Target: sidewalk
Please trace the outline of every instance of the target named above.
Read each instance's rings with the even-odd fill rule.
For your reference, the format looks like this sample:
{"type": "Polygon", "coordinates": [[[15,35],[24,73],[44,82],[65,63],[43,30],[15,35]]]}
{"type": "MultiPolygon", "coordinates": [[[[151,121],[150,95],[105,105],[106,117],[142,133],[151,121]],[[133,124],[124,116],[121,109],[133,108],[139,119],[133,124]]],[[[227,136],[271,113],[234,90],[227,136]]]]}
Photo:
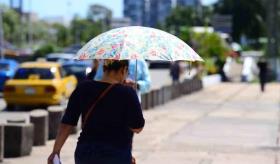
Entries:
{"type": "MultiPolygon", "coordinates": [[[[157,163],[164,164],[264,164],[277,164],[278,160],[277,153],[279,154],[279,116],[280,84],[269,84],[265,93],[261,94],[258,85],[237,84],[223,84],[207,88],[200,92],[180,98],[167,104],[145,112],[146,124],[144,131],[135,137],[134,148],[134,154],[139,164],[153,164],[157,163]]],[[[5,159],[4,164],[17,164],[22,162],[31,164],[46,163],[46,159],[52,148],[53,141],[49,141],[47,146],[39,147],[34,147],[31,156],[15,159],[5,159]]],[[[61,153],[63,163],[69,164],[73,164],[73,153],[75,148],[77,136],[71,136],[68,140],[61,153]]]]}

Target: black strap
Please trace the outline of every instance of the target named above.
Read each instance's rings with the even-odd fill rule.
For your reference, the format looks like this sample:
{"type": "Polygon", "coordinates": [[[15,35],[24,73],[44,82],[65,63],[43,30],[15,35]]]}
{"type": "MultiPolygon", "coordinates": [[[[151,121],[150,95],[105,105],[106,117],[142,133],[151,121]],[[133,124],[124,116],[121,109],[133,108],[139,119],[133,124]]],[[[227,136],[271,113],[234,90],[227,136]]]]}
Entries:
{"type": "Polygon", "coordinates": [[[99,101],[110,91],[115,84],[112,84],[106,88],[100,95],[96,100],[91,106],[85,116],[83,121],[82,122],[82,129],[84,128],[87,122],[89,117],[92,113],[94,110],[94,109],[99,101]]]}

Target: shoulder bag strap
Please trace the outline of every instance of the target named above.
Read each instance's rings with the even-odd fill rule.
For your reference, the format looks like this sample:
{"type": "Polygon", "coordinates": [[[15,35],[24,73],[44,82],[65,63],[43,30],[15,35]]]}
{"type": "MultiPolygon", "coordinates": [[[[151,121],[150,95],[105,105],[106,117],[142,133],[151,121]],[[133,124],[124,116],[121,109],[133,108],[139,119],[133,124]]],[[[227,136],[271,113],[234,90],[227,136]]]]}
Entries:
{"type": "Polygon", "coordinates": [[[96,100],[91,106],[89,109],[89,110],[86,114],[83,121],[82,122],[82,130],[86,124],[89,117],[92,113],[94,110],[94,109],[99,101],[110,91],[115,84],[112,84],[106,88],[100,95],[96,100]]]}

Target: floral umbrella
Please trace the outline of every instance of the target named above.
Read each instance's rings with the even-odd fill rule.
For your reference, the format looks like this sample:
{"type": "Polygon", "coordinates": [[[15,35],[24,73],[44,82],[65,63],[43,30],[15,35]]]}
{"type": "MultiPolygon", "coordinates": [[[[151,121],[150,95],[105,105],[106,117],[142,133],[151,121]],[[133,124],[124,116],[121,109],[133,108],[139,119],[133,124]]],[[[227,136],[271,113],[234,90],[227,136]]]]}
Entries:
{"type": "Polygon", "coordinates": [[[157,29],[145,27],[137,26],[130,26],[128,27],[124,27],[111,30],[107,32],[103,33],[89,41],[82,49],[80,49],[75,59],[81,60],[94,59],[109,59],[122,60],[139,59],[150,60],[173,61],[179,60],[192,61],[203,61],[203,59],[189,46],[184,42],[175,36],[163,31],[157,29]]]}

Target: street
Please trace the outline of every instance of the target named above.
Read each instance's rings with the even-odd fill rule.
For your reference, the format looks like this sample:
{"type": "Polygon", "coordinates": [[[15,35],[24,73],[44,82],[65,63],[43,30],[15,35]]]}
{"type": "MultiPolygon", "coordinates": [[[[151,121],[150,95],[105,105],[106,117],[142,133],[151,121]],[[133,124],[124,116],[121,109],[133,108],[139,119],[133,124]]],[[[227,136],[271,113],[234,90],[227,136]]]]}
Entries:
{"type": "MultiPolygon", "coordinates": [[[[141,134],[135,136],[133,153],[139,163],[144,164],[164,163],[181,164],[279,164],[279,115],[280,85],[275,83],[269,84],[265,93],[261,94],[257,84],[226,83],[206,88],[200,92],[185,96],[162,106],[144,112],[146,123],[144,130],[141,134]]],[[[34,147],[31,156],[9,159],[5,159],[3,163],[15,164],[24,162],[32,164],[45,163],[48,155],[52,149],[53,141],[49,141],[47,146],[34,147]]],[[[62,162],[69,164],[73,163],[73,155],[77,138],[77,134],[70,137],[61,152],[62,162]]]]}

